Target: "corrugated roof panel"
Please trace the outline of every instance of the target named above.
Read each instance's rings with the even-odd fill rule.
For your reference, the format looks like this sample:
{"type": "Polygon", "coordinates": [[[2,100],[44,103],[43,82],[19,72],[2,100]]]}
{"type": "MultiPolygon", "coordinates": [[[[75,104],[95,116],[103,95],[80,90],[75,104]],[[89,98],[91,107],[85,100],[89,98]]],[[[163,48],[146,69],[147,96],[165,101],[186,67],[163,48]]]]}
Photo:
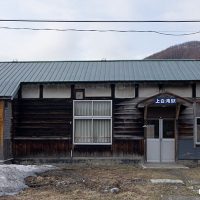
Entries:
{"type": "Polygon", "coordinates": [[[195,79],[197,80],[200,75],[199,64],[200,63],[198,63],[194,61],[190,63],[190,67],[191,65],[193,69],[191,70],[193,74],[195,79]]]}
{"type": "Polygon", "coordinates": [[[57,75],[56,73],[54,78],[53,76],[54,80],[54,81],[59,80],[61,80],[61,77],[64,71],[65,67],[63,65],[65,64],[63,62],[59,62],[58,66],[59,64],[59,69],[57,73],[57,75]]]}
{"type": "Polygon", "coordinates": [[[28,63],[27,66],[29,68],[29,72],[27,73],[26,74],[23,78],[23,81],[27,82],[26,81],[26,80],[30,80],[33,75],[34,74],[35,74],[38,69],[37,70],[37,66],[36,68],[34,64],[36,63],[28,63]]]}
{"type": "MultiPolygon", "coordinates": [[[[77,63],[73,62],[71,62],[71,65],[70,65],[68,70],[66,75],[65,73],[64,76],[64,81],[70,80],[68,81],[74,81],[74,78],[77,72],[78,68],[77,67],[77,63]]],[[[68,69],[68,66],[64,66],[67,67],[68,69]]]]}
{"type": "Polygon", "coordinates": [[[97,65],[93,63],[91,63],[91,71],[90,76],[88,80],[91,81],[95,81],[95,77],[97,65]]]}
{"type": "Polygon", "coordinates": [[[82,80],[89,80],[91,71],[91,66],[90,62],[87,62],[86,65],[86,70],[82,77],[82,80]]]}
{"type": "MultiPolygon", "coordinates": [[[[30,79],[29,78],[30,82],[37,82],[40,76],[44,73],[45,69],[44,66],[44,62],[40,63],[35,63],[35,68],[37,69],[36,73],[33,73],[30,79]]],[[[28,79],[27,82],[29,82],[28,79]]]]}
{"type": "Polygon", "coordinates": [[[6,87],[1,87],[1,93],[5,95],[5,93],[6,95],[8,90],[9,92],[9,88],[12,92],[12,89],[13,85],[21,81],[22,79],[23,81],[23,76],[27,73],[28,69],[24,63],[21,67],[19,67],[19,63],[16,67],[15,65],[15,70],[14,70],[2,79],[3,81],[6,80],[10,83],[4,86],[6,87]]]}
{"type": "Polygon", "coordinates": [[[80,81],[84,80],[82,78],[82,75],[85,75],[85,73],[87,70],[87,65],[86,67],[85,63],[81,64],[79,62],[79,66],[77,67],[78,69],[76,74],[75,75],[74,80],[80,81]]]}
{"type": "MultiPolygon", "coordinates": [[[[174,79],[175,81],[176,77],[175,77],[173,72],[174,70],[174,66],[168,62],[167,61],[161,65],[163,65],[162,72],[162,74],[160,76],[161,81],[163,79],[169,80],[173,80],[174,79]]],[[[161,64],[159,64],[157,68],[159,71],[159,68],[161,64]]]]}
{"type": "Polygon", "coordinates": [[[59,61],[25,62],[0,62],[0,96],[11,96],[15,91],[18,87],[21,82],[85,82],[102,81],[100,82],[109,81],[171,81],[175,81],[194,80],[200,81],[200,60],[144,60],[136,61],[131,61],[59,61]]]}
{"type": "Polygon", "coordinates": [[[58,63],[51,63],[53,64],[49,64],[48,68],[49,68],[45,78],[42,80],[47,81],[53,81],[53,77],[55,73],[56,74],[59,68],[58,67],[58,63]]]}
{"type": "Polygon", "coordinates": [[[69,75],[69,71],[72,64],[72,62],[67,62],[69,63],[64,63],[62,66],[62,68],[65,70],[63,70],[61,75],[60,78],[58,77],[60,79],[57,79],[63,81],[67,80],[66,76],[69,75]]]}
{"type": "Polygon", "coordinates": [[[144,80],[145,78],[144,74],[143,73],[143,69],[141,68],[144,68],[140,65],[138,64],[140,63],[137,62],[133,63],[133,65],[134,69],[135,67],[136,79],[140,80],[144,80]]]}
{"type": "MultiPolygon", "coordinates": [[[[110,81],[110,79],[114,79],[112,77],[112,73],[111,72],[112,68],[110,67],[109,67],[108,63],[105,63],[104,67],[105,65],[105,76],[104,77],[105,81],[110,81]]],[[[113,73],[113,75],[114,75],[114,74],[113,73]]]]}

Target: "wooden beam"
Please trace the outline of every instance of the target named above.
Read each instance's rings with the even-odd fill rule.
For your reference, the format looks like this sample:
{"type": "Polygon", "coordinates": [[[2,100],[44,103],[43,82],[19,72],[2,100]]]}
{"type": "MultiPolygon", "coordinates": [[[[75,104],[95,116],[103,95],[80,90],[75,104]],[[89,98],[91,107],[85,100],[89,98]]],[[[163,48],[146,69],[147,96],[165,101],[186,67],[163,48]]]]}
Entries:
{"type": "Polygon", "coordinates": [[[176,119],[174,123],[175,123],[175,161],[179,160],[178,159],[178,122],[176,119]]]}
{"type": "Polygon", "coordinates": [[[43,85],[40,85],[39,88],[39,98],[42,99],[43,97],[43,85]]]}
{"type": "Polygon", "coordinates": [[[135,84],[135,97],[139,97],[139,84],[135,84]]]}
{"type": "Polygon", "coordinates": [[[111,98],[114,99],[115,97],[115,84],[111,84],[111,98]]]}
{"type": "Polygon", "coordinates": [[[71,85],[71,99],[75,99],[75,85],[71,85]]]}
{"type": "Polygon", "coordinates": [[[196,98],[196,83],[193,83],[192,86],[192,98],[196,98]]]}
{"type": "Polygon", "coordinates": [[[146,104],[144,111],[144,120],[148,119],[147,118],[148,106],[146,104]]]}
{"type": "Polygon", "coordinates": [[[177,121],[179,116],[180,110],[181,105],[179,103],[176,107],[176,119],[177,121]]]}

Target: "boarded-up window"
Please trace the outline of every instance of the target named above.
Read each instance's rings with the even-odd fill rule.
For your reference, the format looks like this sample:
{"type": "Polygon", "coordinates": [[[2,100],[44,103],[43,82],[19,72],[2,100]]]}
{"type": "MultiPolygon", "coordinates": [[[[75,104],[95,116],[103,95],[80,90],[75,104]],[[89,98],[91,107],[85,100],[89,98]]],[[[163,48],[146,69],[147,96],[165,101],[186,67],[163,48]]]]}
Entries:
{"type": "Polygon", "coordinates": [[[112,143],[112,139],[111,134],[112,136],[112,101],[108,100],[103,101],[101,100],[86,101],[84,100],[81,101],[78,100],[74,101],[74,136],[73,140],[74,144],[110,144],[112,143]]]}

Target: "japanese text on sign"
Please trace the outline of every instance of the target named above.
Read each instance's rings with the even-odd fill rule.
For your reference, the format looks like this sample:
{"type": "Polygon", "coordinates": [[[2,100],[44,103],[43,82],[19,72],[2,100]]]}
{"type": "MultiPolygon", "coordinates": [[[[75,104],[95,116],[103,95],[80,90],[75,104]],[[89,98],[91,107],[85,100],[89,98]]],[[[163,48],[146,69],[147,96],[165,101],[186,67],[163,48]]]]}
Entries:
{"type": "Polygon", "coordinates": [[[176,104],[176,98],[156,98],[155,101],[156,104],[176,104]]]}

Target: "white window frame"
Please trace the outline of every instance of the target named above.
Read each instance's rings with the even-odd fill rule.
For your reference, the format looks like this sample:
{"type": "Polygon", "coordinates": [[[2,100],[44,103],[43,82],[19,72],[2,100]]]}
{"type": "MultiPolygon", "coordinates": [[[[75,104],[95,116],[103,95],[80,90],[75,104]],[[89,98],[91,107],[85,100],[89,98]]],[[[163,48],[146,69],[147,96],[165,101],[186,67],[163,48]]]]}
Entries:
{"type": "Polygon", "coordinates": [[[195,117],[195,124],[194,122],[195,126],[195,144],[198,145],[200,144],[200,141],[197,141],[197,133],[198,135],[197,130],[197,119],[200,119],[200,117],[195,117]]]}
{"type": "Polygon", "coordinates": [[[73,144],[76,145],[112,145],[112,100],[73,100],[73,144]],[[111,131],[110,138],[111,136],[110,141],[109,143],[85,143],[75,142],[75,120],[77,119],[91,119],[92,121],[92,132],[93,130],[93,120],[98,119],[105,119],[110,120],[111,125],[110,126],[111,131]],[[101,102],[110,102],[111,107],[111,111],[110,116],[92,116],[94,115],[90,116],[75,116],[75,110],[74,108],[75,102],[84,102],[82,101],[88,102],[92,102],[92,115],[93,113],[93,103],[96,102],[100,101],[101,102]]]}

